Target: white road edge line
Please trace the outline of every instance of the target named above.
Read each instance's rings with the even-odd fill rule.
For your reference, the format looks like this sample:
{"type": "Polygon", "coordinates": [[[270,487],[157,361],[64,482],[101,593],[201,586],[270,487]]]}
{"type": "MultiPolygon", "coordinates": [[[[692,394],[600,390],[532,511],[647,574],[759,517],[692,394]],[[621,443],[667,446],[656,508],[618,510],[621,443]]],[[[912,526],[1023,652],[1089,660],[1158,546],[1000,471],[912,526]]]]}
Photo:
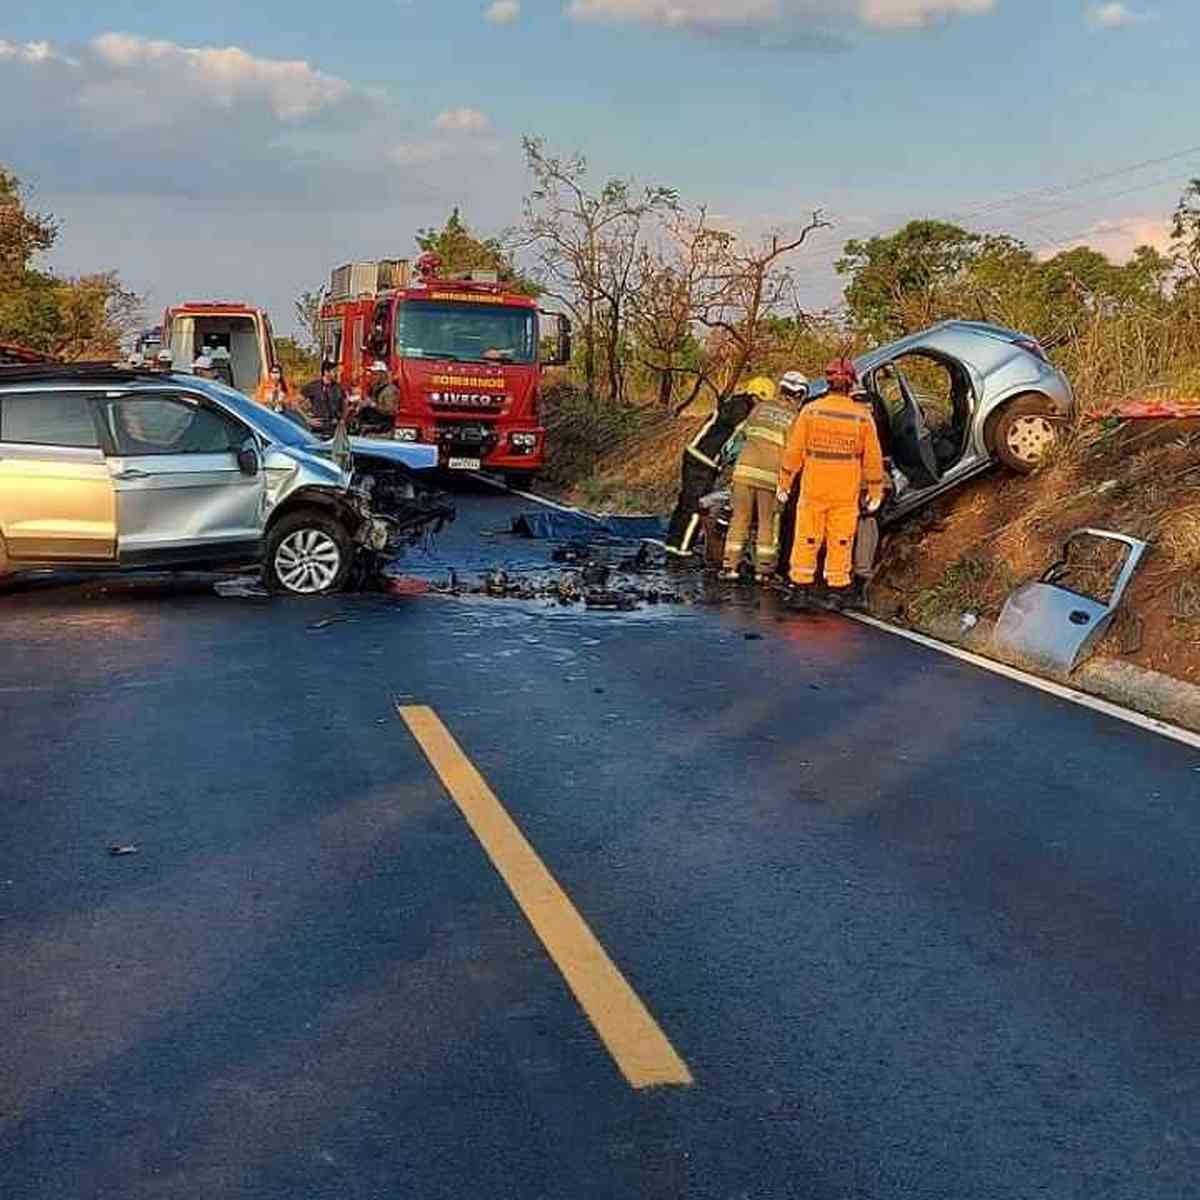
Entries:
{"type": "MultiPolygon", "coordinates": [[[[1033,688],[1072,704],[1092,710],[1200,751],[1200,734],[1021,670],[864,614],[847,612],[842,614],[859,623],[910,641],[992,673],[1033,688]]],[[[472,473],[474,477],[499,489],[551,508],[587,516],[593,515],[534,494],[514,489],[481,473],[472,473]]]]}
{"type": "Polygon", "coordinates": [[[1008,665],[959,648],[919,633],[896,626],[865,614],[846,612],[845,616],[859,623],[905,639],[1000,676],[1010,679],[1081,707],[1087,708],[1195,749],[1200,749],[1200,734],[1146,715],[1008,665]]]}
{"type": "Polygon", "coordinates": [[[573,514],[600,522],[601,518],[596,515],[574,507],[565,505],[544,497],[512,487],[481,472],[469,472],[472,478],[503,491],[556,510],[573,514]]]}

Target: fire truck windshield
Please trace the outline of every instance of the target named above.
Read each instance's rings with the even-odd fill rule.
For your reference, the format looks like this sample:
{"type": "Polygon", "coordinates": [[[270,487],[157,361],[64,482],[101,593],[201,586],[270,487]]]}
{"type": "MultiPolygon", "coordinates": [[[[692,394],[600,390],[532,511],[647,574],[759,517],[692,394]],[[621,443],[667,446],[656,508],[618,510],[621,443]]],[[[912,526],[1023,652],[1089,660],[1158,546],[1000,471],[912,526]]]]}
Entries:
{"type": "Polygon", "coordinates": [[[406,301],[399,306],[396,324],[396,342],[398,355],[409,358],[437,358],[461,361],[530,363],[535,361],[537,348],[534,314],[530,309],[473,303],[431,303],[423,301],[406,301]]]}

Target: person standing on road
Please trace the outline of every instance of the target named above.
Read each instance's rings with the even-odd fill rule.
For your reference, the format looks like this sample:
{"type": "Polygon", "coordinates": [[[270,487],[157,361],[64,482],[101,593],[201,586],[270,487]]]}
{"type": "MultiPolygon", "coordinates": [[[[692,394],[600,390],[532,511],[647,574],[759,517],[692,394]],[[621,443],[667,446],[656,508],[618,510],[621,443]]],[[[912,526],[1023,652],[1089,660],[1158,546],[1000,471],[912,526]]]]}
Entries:
{"type": "Polygon", "coordinates": [[[883,497],[883,466],[881,449],[871,407],[852,399],[850,393],[859,378],[852,362],[844,356],[829,363],[824,372],[830,391],[804,408],[794,425],[783,454],[778,499],[784,504],[797,473],[801,479],[794,540],[789,574],[797,602],[806,603],[816,576],[818,554],[823,544],[826,548],[825,573],[832,607],[840,608],[851,582],[852,555],[863,487],[867,492],[866,512],[877,512],[883,497]]]}
{"type": "Polygon", "coordinates": [[[797,371],[788,371],[780,381],[777,398],[762,400],[755,406],[742,428],[744,442],[733,472],[731,488],[732,515],[725,545],[722,580],[739,579],[739,566],[752,525],[756,525],[754,562],[756,582],[765,583],[776,570],[779,538],[779,510],[777,500],[781,459],[787,438],[808,389],[808,379],[797,371]]]}
{"type": "Polygon", "coordinates": [[[320,378],[306,385],[302,392],[306,417],[318,431],[330,434],[345,415],[345,394],[335,377],[335,365],[326,359],[321,365],[320,378]]]}
{"type": "Polygon", "coordinates": [[[257,402],[277,413],[281,412],[286,408],[294,408],[297,402],[296,393],[286,379],[282,365],[277,363],[271,367],[268,376],[258,384],[255,397],[257,402]]]}
{"type": "Polygon", "coordinates": [[[364,433],[389,433],[394,426],[400,400],[399,390],[391,379],[387,363],[377,359],[370,365],[366,402],[357,412],[358,428],[364,433]]]}
{"type": "Polygon", "coordinates": [[[681,486],[677,504],[670,520],[665,545],[669,555],[681,558],[689,557],[700,522],[699,500],[714,487],[719,471],[721,454],[748,416],[757,401],[773,399],[775,387],[769,379],[758,377],[750,381],[743,389],[720,400],[714,413],[701,427],[684,450],[681,471],[681,486]]]}
{"type": "Polygon", "coordinates": [[[206,354],[202,354],[194,359],[192,366],[192,373],[197,377],[211,380],[215,380],[216,376],[212,359],[206,354]]]}

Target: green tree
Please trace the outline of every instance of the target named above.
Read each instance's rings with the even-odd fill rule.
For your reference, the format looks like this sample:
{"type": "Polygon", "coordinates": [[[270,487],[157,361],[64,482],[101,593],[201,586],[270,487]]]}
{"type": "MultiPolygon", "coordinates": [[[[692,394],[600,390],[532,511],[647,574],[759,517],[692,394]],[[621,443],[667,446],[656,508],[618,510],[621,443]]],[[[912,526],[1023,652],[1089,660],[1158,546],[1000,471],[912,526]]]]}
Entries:
{"type": "Polygon", "coordinates": [[[450,274],[475,270],[495,271],[506,286],[519,293],[537,297],[539,290],[535,282],[518,270],[498,238],[479,238],[463,219],[459,207],[454,207],[441,229],[427,228],[418,231],[416,241],[420,251],[436,253],[441,259],[443,272],[450,274]]]}
{"type": "MultiPolygon", "coordinates": [[[[989,249],[988,238],[940,220],[914,220],[892,235],[847,242],[835,268],[839,274],[850,277],[844,295],[854,323],[879,340],[888,340],[925,327],[942,316],[966,269],[989,249]]],[[[997,253],[1002,247],[993,245],[990,250],[997,253]]]]}
{"type": "Polygon", "coordinates": [[[1200,178],[1193,178],[1184,191],[1173,214],[1172,225],[1172,257],[1179,269],[1187,272],[1193,281],[1200,281],[1200,178]]]}
{"type": "Polygon", "coordinates": [[[52,215],[29,212],[23,200],[20,181],[0,166],[0,341],[15,342],[56,356],[71,359],[117,357],[122,343],[142,322],[142,300],[122,284],[116,272],[103,272],[80,277],[60,277],[33,267],[36,256],[54,245],[60,225],[52,215]]]}
{"type": "Polygon", "coordinates": [[[291,386],[300,387],[316,378],[320,372],[320,354],[317,347],[302,345],[296,338],[281,336],[275,338],[276,357],[283,369],[285,378],[291,386]]]}
{"type": "Polygon", "coordinates": [[[305,291],[294,301],[294,311],[306,347],[314,352],[318,351],[321,345],[320,311],[325,299],[325,290],[322,286],[314,291],[305,291]]]}
{"type": "Polygon", "coordinates": [[[11,287],[20,280],[36,254],[49,249],[55,243],[59,230],[59,223],[52,215],[31,213],[23,203],[21,186],[17,177],[0,166],[0,286],[11,287]]]}

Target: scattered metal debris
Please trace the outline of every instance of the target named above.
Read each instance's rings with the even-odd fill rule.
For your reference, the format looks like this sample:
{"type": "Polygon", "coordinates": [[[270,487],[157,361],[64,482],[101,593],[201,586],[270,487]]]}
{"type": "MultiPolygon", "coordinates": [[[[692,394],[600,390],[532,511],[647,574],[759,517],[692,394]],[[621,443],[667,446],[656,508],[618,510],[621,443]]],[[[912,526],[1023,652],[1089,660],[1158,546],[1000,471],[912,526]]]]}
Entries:
{"type": "Polygon", "coordinates": [[[585,593],[585,607],[594,610],[625,611],[634,611],[637,606],[638,599],[636,595],[625,592],[600,589],[596,589],[585,593]]]}
{"type": "Polygon", "coordinates": [[[216,581],[213,585],[214,593],[223,598],[232,598],[266,600],[271,599],[271,594],[262,584],[257,576],[238,576],[233,578],[216,581]]]}
{"type": "Polygon", "coordinates": [[[126,844],[113,844],[108,847],[108,852],[110,856],[115,857],[134,855],[140,853],[140,848],[137,844],[130,843],[126,844]]]}
{"type": "Polygon", "coordinates": [[[1120,533],[1094,528],[1082,528],[1071,533],[1064,542],[1062,557],[1045,572],[1040,580],[1023,584],[1009,596],[993,633],[993,645],[1002,653],[1044,668],[1069,673],[1090,655],[1113,620],[1123,596],[1148,547],[1147,543],[1120,533]],[[1069,589],[1061,583],[1069,568],[1072,545],[1089,536],[1124,545],[1125,550],[1120,572],[1106,601],[1069,589]]]}

